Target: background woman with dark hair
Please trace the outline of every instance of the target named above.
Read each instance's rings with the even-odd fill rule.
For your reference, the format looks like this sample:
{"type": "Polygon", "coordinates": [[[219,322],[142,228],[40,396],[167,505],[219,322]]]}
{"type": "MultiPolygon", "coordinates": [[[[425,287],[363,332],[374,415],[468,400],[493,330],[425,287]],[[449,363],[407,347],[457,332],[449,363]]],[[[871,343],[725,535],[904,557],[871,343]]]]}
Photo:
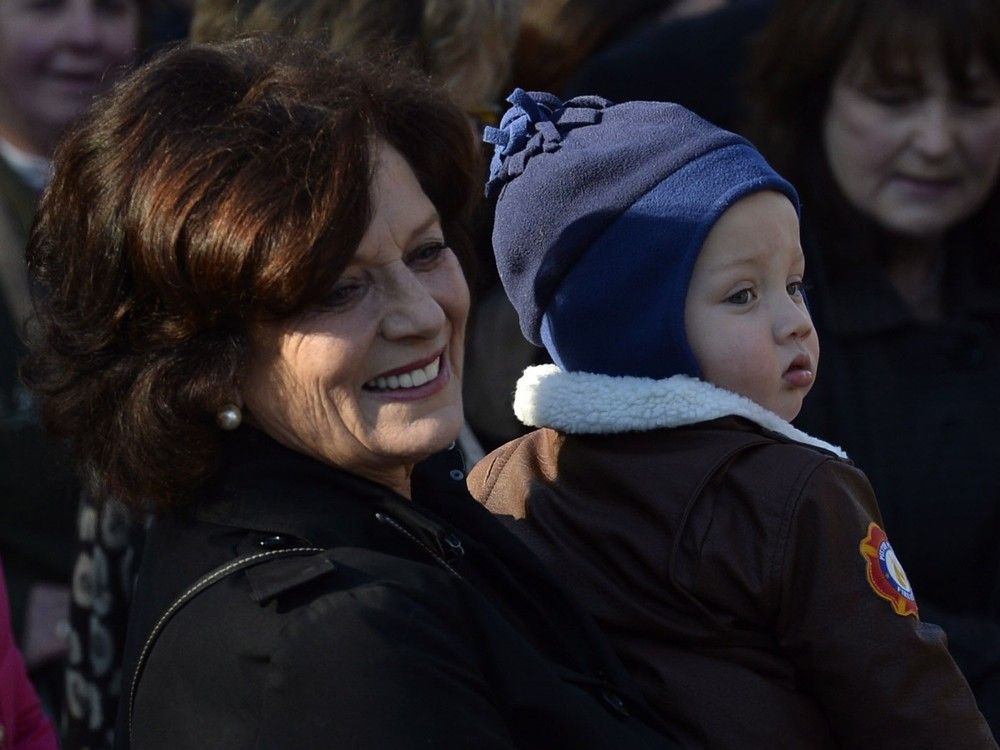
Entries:
{"type": "Polygon", "coordinates": [[[811,281],[810,304],[823,344],[823,370],[797,425],[841,445],[870,477],[892,536],[921,602],[921,618],[944,626],[955,658],[964,671],[995,731],[1000,727],[1000,450],[995,428],[1000,418],[1000,46],[999,0],[847,0],[837,3],[785,0],[776,4],[773,18],[758,47],[748,100],[758,109],[751,135],[776,167],[801,190],[811,281]]]}
{"type": "Polygon", "coordinates": [[[154,511],[131,616],[117,745],[144,748],[666,747],[670,743],[642,721],[646,711],[600,635],[523,547],[469,497],[451,446],[462,424],[461,389],[463,338],[469,299],[459,260],[466,253],[463,228],[474,191],[476,152],[464,114],[419,79],[387,65],[366,65],[306,47],[247,41],[169,51],[119,86],[64,144],[29,247],[29,258],[46,291],[39,314],[44,336],[25,369],[51,427],[71,441],[89,478],[102,492],[154,511]]]}

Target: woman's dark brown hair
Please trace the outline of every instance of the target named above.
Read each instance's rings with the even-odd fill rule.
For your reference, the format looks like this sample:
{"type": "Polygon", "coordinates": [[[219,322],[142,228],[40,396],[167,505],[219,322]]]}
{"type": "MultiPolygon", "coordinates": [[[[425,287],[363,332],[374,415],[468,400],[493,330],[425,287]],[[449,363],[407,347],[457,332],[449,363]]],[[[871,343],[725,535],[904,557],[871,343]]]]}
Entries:
{"type": "MultiPolygon", "coordinates": [[[[860,59],[870,61],[874,77],[892,82],[903,72],[916,69],[917,61],[928,53],[939,54],[952,86],[960,93],[970,86],[970,62],[980,59],[1000,77],[1000,0],[777,0],[768,24],[754,45],[747,86],[750,120],[745,131],[778,171],[791,180],[802,194],[804,211],[816,224],[834,229],[837,235],[852,227],[852,237],[839,248],[826,245],[825,252],[869,253],[886,244],[878,240],[879,229],[848,206],[833,180],[822,145],[823,122],[834,82],[843,67],[860,59]]],[[[977,213],[976,221],[1000,216],[1000,195],[996,189],[984,208],[977,213]]]]}
{"type": "Polygon", "coordinates": [[[390,144],[405,157],[440,214],[446,238],[463,260],[468,256],[464,225],[478,191],[475,180],[478,152],[464,115],[422,79],[392,65],[353,62],[305,44],[251,38],[225,44],[184,47],[167,52],[136,71],[94,107],[56,153],[54,181],[42,201],[28,247],[28,262],[39,283],[39,332],[23,371],[51,431],[72,442],[81,467],[101,494],[119,496],[135,506],[159,509],[183,504],[214,469],[222,439],[214,414],[235,395],[254,323],[291,317],[320,302],[352,256],[369,222],[373,150],[379,140],[390,144]]]}

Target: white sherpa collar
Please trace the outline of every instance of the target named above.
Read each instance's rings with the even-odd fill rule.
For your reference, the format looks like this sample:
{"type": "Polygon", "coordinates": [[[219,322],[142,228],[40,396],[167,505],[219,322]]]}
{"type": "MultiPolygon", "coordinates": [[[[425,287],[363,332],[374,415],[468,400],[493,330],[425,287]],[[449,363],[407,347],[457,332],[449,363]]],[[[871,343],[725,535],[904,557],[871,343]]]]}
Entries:
{"type": "Polygon", "coordinates": [[[536,427],[545,426],[569,433],[609,434],[688,425],[728,416],[740,416],[793,441],[820,448],[847,459],[842,449],[801,431],[779,416],[749,399],[693,377],[677,375],[661,380],[647,378],[562,371],[556,364],[527,367],[517,384],[514,401],[515,415],[526,425],[536,427]]]}

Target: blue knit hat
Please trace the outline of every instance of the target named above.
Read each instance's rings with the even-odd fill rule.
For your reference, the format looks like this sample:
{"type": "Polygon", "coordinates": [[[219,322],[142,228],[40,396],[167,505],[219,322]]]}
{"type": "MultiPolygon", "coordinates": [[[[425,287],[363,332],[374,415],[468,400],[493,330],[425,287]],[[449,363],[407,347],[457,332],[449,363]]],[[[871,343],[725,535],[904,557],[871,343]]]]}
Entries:
{"type": "Polygon", "coordinates": [[[675,374],[702,375],[686,338],[684,311],[688,286],[697,256],[707,234],[726,209],[749,193],[767,189],[784,193],[799,210],[796,190],[776,173],[746,139],[708,123],[677,104],[632,101],[616,105],[598,97],[577,97],[564,103],[551,94],[516,89],[507,100],[512,104],[497,128],[487,128],[483,140],[496,145],[486,194],[498,195],[493,241],[501,281],[519,316],[523,334],[533,343],[545,346],[556,363],[565,370],[664,378],[675,374]]]}

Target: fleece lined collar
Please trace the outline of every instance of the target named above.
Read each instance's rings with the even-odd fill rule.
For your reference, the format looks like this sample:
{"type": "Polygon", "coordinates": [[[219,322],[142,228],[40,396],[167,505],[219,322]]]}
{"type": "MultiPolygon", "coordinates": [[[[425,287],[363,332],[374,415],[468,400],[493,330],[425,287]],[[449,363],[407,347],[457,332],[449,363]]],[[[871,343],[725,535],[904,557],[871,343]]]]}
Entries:
{"type": "Polygon", "coordinates": [[[801,431],[782,418],[747,398],[687,375],[676,375],[662,380],[625,376],[613,376],[580,372],[567,372],[554,365],[527,367],[517,384],[514,401],[514,413],[526,426],[549,427],[563,432],[581,434],[609,434],[690,425],[727,416],[739,416],[793,441],[825,450],[846,459],[847,455],[842,449],[801,431]]]}

